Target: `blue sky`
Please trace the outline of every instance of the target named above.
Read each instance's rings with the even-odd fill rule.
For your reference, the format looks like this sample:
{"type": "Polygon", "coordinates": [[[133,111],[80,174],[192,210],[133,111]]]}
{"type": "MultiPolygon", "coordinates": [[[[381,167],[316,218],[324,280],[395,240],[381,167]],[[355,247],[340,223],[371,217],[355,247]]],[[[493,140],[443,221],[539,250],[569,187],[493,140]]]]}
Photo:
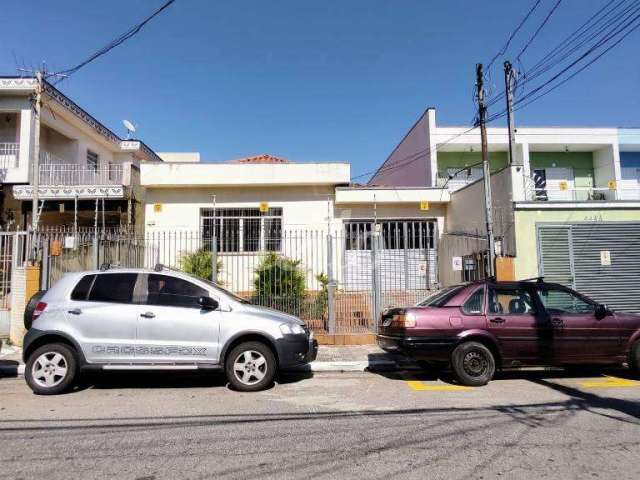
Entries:
{"type": "MultiPolygon", "coordinates": [[[[450,1],[399,0],[249,1],[179,0],[126,44],[84,68],[59,85],[64,92],[117,133],[124,134],[121,120],[126,117],[138,125],[139,137],[157,151],[200,151],[205,161],[222,161],[265,152],[299,161],[349,161],[354,175],[373,170],[380,164],[427,106],[436,106],[439,124],[468,125],[473,116],[472,94],[475,62],[487,63],[534,0],[450,1]]],[[[44,60],[51,70],[74,65],[158,7],[162,0],[112,0],[99,2],[82,0],[26,0],[4,4],[0,24],[4,36],[0,46],[0,73],[15,74],[16,64],[34,66],[44,60]]],[[[640,126],[640,64],[638,60],[639,30],[606,57],[551,95],[517,113],[517,124],[540,125],[640,126]]],[[[554,17],[523,58],[531,63],[596,10],[605,0],[564,0],[554,17]]],[[[531,28],[513,42],[515,53],[531,32],[531,28]]],[[[493,76],[496,90],[503,87],[502,72],[497,70],[493,76]]],[[[553,0],[543,0],[546,10],[553,0]]]]}

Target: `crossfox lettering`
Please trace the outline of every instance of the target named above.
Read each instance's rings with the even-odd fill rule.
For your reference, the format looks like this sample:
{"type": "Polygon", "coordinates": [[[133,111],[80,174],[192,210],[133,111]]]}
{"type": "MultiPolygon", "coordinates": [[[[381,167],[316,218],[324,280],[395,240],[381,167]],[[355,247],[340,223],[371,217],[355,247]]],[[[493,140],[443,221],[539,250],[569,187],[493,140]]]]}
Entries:
{"type": "Polygon", "coordinates": [[[206,356],[207,352],[207,347],[164,346],[143,346],[121,345],[94,345],[91,352],[98,354],[127,355],[169,355],[192,356],[206,356]]]}

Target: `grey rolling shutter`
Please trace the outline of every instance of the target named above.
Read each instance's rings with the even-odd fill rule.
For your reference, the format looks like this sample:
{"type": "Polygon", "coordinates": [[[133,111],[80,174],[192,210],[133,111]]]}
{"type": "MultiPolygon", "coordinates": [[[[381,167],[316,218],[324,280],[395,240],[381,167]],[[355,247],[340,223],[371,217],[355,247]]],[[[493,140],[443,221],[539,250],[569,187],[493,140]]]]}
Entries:
{"type": "Polygon", "coordinates": [[[576,290],[599,302],[604,303],[617,311],[640,312],[640,223],[609,223],[577,224],[571,225],[573,242],[573,257],[575,273],[576,290]],[[601,256],[602,251],[609,252],[611,265],[602,265],[601,256]]]}
{"type": "Polygon", "coordinates": [[[557,227],[553,226],[540,226],[538,229],[538,240],[540,267],[540,274],[544,276],[545,281],[562,284],[570,287],[573,286],[573,280],[571,258],[571,234],[570,227],[566,226],[557,227]]]}

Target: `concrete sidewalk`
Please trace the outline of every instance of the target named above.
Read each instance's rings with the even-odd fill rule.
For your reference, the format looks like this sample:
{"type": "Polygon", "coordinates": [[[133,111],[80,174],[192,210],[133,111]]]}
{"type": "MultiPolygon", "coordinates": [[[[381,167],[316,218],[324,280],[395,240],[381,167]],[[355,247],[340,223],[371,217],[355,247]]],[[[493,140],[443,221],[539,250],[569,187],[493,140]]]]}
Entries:
{"type": "MultiPolygon", "coordinates": [[[[310,364],[302,366],[295,370],[317,372],[346,372],[369,371],[389,371],[418,368],[414,362],[406,357],[396,354],[388,354],[375,345],[331,346],[320,345],[317,360],[310,364]]],[[[0,351],[0,376],[15,376],[24,374],[24,365],[22,361],[22,350],[18,347],[3,345],[0,351]]]]}

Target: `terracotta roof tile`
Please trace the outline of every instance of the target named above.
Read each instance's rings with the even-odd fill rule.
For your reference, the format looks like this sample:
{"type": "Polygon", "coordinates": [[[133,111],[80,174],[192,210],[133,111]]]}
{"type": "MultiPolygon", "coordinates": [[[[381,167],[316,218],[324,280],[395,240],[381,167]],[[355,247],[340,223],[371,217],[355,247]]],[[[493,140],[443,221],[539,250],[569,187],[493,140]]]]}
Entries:
{"type": "Polygon", "coordinates": [[[251,164],[284,164],[293,163],[288,160],[267,154],[263,154],[261,155],[253,156],[235,160],[230,161],[230,163],[251,164]]]}

